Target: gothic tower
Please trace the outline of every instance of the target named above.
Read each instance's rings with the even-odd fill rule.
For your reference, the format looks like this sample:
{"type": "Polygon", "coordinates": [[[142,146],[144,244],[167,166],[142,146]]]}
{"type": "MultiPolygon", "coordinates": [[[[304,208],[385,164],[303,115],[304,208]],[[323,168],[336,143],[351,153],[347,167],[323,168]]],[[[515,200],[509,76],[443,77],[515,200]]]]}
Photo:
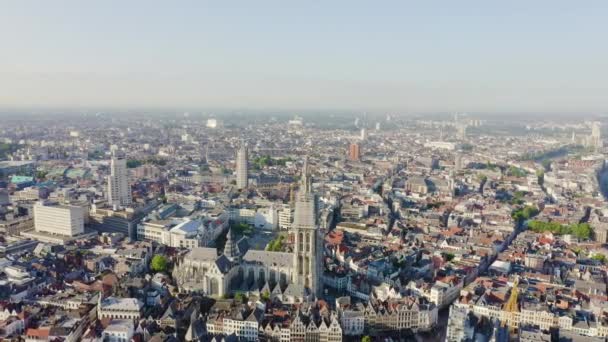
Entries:
{"type": "Polygon", "coordinates": [[[317,226],[317,197],[312,191],[312,182],[308,166],[308,159],[306,156],[303,167],[300,188],[296,197],[294,220],[292,227],[292,231],[294,235],[294,283],[309,289],[313,294],[318,296],[321,290],[320,281],[320,273],[322,269],[322,241],[317,226]]]}

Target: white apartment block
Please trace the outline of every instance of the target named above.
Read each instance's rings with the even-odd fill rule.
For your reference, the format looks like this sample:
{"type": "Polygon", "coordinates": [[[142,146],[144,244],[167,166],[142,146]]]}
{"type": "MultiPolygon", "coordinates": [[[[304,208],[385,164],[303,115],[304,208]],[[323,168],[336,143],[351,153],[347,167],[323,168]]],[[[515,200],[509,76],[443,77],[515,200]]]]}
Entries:
{"type": "Polygon", "coordinates": [[[34,205],[34,223],[35,231],[56,235],[67,236],[76,236],[84,233],[84,208],[79,206],[61,205],[46,205],[40,202],[34,205]]]}
{"type": "Polygon", "coordinates": [[[110,164],[110,174],[107,179],[108,187],[107,193],[108,199],[108,203],[113,206],[122,207],[129,206],[132,202],[132,198],[131,189],[129,183],[129,178],[126,159],[122,156],[120,157],[113,153],[110,164]]]}
{"type": "Polygon", "coordinates": [[[292,224],[294,213],[293,214],[293,210],[290,205],[285,205],[282,209],[278,211],[278,225],[280,229],[290,229],[292,224]]]}
{"type": "Polygon", "coordinates": [[[254,220],[254,227],[265,230],[276,230],[278,227],[278,215],[277,211],[273,205],[268,208],[259,208],[256,213],[254,220]]]}
{"type": "Polygon", "coordinates": [[[127,342],[131,341],[134,334],[134,325],[132,320],[112,320],[110,323],[102,333],[103,341],[112,342],[127,342]]]}

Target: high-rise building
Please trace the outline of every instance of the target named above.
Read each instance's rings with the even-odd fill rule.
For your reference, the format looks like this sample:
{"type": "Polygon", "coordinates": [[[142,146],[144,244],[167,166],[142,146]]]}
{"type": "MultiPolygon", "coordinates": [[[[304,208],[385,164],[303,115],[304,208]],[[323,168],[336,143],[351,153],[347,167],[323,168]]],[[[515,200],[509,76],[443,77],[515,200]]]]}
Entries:
{"type": "Polygon", "coordinates": [[[360,139],[363,141],[367,139],[367,132],[366,128],[362,128],[361,131],[360,135],[360,139]]]}
{"type": "Polygon", "coordinates": [[[457,124],[458,136],[459,139],[464,141],[465,139],[466,141],[466,134],[467,126],[468,125],[460,123],[462,124],[457,124]]]}
{"type": "Polygon", "coordinates": [[[48,233],[54,235],[73,237],[84,233],[84,208],[80,206],[56,205],[49,205],[41,202],[34,204],[34,226],[36,232],[48,233]]]}
{"type": "Polygon", "coordinates": [[[360,148],[359,144],[355,143],[351,143],[349,147],[349,152],[348,156],[350,160],[356,161],[360,159],[360,148]]]}
{"type": "Polygon", "coordinates": [[[322,244],[317,224],[317,213],[318,207],[316,195],[312,192],[312,182],[308,167],[308,158],[305,157],[300,188],[296,198],[294,219],[292,230],[295,237],[294,242],[294,283],[309,289],[314,295],[319,295],[321,288],[319,281],[322,263],[322,244]]]}
{"type": "Polygon", "coordinates": [[[248,150],[246,144],[241,144],[237,152],[236,159],[236,184],[238,189],[242,189],[247,188],[248,184],[248,150]]]}
{"type": "Polygon", "coordinates": [[[591,146],[596,148],[601,147],[602,147],[601,128],[601,123],[597,121],[596,121],[592,123],[591,144],[591,146]]]}
{"type": "Polygon", "coordinates": [[[212,118],[214,119],[208,119],[206,125],[207,128],[213,128],[211,129],[219,128],[223,125],[222,124],[219,120],[212,118]]]}
{"type": "Polygon", "coordinates": [[[455,171],[461,171],[462,169],[462,155],[459,151],[455,156],[455,168],[454,166],[455,171]]]}
{"type": "Polygon", "coordinates": [[[107,179],[108,187],[107,195],[109,204],[115,207],[123,207],[131,205],[132,201],[132,196],[129,182],[126,157],[115,150],[113,150],[110,165],[110,174],[107,179]]]}

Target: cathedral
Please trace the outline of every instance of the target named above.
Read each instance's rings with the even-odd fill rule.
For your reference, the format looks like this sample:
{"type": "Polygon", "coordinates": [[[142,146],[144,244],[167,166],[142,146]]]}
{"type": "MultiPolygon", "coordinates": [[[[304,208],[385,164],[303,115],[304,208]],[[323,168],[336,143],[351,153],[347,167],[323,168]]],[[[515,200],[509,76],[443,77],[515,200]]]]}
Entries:
{"type": "Polygon", "coordinates": [[[214,248],[202,247],[193,249],[181,258],[176,264],[172,274],[181,292],[198,292],[206,295],[219,297],[239,292],[279,299],[284,302],[299,302],[317,297],[321,290],[320,278],[322,270],[322,260],[323,246],[317,223],[317,213],[318,209],[317,198],[312,189],[312,181],[308,167],[308,158],[304,162],[300,187],[296,198],[294,220],[291,228],[294,238],[293,253],[264,251],[249,249],[245,236],[237,240],[230,229],[224,249],[221,254],[214,248]]]}

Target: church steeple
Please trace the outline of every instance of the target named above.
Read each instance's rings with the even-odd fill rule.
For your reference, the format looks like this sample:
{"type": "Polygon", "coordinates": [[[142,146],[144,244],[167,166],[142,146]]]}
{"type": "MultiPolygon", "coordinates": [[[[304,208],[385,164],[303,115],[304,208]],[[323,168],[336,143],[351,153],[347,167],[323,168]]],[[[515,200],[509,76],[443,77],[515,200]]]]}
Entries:
{"type": "Polygon", "coordinates": [[[240,255],[236,241],[233,235],[232,229],[229,228],[229,230],[227,234],[227,238],[226,243],[224,249],[224,254],[229,260],[233,262],[237,260],[240,256],[240,255]]]}
{"type": "Polygon", "coordinates": [[[319,295],[321,287],[319,283],[322,263],[322,244],[317,227],[317,198],[312,189],[312,184],[308,162],[308,157],[304,157],[301,182],[295,204],[294,219],[292,227],[292,232],[294,236],[294,258],[293,263],[295,271],[293,277],[294,283],[309,289],[315,295],[319,295]]]}
{"type": "Polygon", "coordinates": [[[308,194],[312,192],[312,180],[310,176],[310,173],[308,163],[308,156],[305,156],[303,164],[303,166],[301,178],[301,187],[300,192],[303,194],[308,194]]]}

